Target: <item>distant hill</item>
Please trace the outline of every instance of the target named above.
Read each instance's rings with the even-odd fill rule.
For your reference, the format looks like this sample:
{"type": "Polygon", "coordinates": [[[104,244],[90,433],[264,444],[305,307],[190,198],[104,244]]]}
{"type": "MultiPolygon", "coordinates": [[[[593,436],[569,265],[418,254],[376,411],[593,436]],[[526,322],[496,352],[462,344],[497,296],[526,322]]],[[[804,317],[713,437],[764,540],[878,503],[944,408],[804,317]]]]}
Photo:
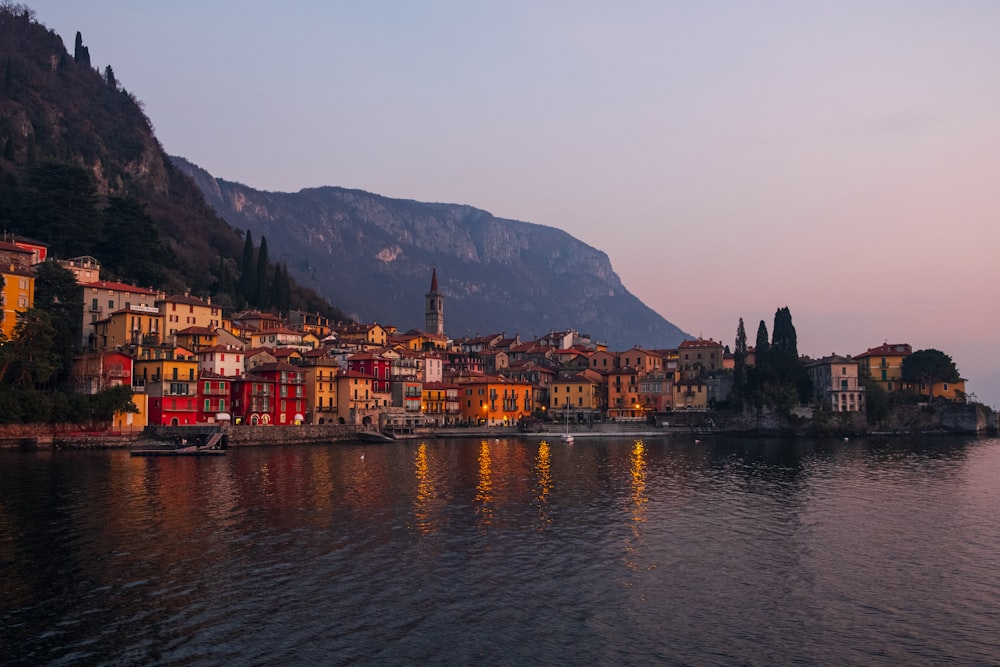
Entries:
{"type": "MultiPolygon", "coordinates": [[[[189,290],[198,295],[213,295],[223,306],[238,307],[246,304],[233,287],[241,269],[244,236],[220,218],[205,202],[197,186],[167,158],[139,102],[116,79],[111,65],[99,72],[90,65],[89,53],[78,32],[74,54],[69,54],[59,36],[34,19],[34,13],[22,4],[0,2],[0,229],[49,243],[54,256],[63,258],[86,254],[96,256],[114,277],[174,292],[189,290]]],[[[344,316],[313,292],[292,284],[291,306],[340,317],[344,316]]]]}
{"type": "Polygon", "coordinates": [[[174,164],[194,180],[211,206],[229,223],[267,238],[271,257],[286,262],[292,275],[358,319],[391,323],[403,329],[424,327],[424,294],[429,288],[432,269],[436,267],[440,290],[445,298],[445,328],[449,337],[500,332],[532,336],[573,327],[618,350],[637,345],[649,347],[675,347],[686,334],[642,303],[626,289],[604,253],[553,227],[499,218],[470,206],[393,199],[361,191],[332,187],[307,189],[294,193],[263,192],[213,176],[182,158],[173,157],[174,164]]]}

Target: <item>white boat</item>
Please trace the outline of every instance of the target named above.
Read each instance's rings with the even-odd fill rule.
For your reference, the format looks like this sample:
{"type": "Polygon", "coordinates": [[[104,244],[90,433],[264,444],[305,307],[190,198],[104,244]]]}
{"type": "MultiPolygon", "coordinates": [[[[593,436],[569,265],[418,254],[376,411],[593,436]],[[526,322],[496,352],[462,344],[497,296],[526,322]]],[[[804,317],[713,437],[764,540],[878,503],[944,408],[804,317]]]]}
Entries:
{"type": "Polygon", "coordinates": [[[569,416],[568,405],[564,421],[565,423],[565,432],[559,437],[562,441],[568,444],[573,444],[574,440],[574,436],[569,432],[569,416]]]}

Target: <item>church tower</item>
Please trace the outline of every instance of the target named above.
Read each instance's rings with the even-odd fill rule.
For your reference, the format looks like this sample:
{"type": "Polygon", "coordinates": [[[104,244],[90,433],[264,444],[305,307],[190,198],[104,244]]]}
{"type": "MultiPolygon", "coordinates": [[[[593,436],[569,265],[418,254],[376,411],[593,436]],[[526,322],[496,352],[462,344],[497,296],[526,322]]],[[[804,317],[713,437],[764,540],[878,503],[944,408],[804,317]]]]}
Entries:
{"type": "Polygon", "coordinates": [[[432,271],[432,277],[430,290],[425,296],[425,329],[427,333],[431,333],[439,335],[444,335],[444,312],[443,299],[438,290],[438,285],[436,273],[436,267],[432,271]]]}

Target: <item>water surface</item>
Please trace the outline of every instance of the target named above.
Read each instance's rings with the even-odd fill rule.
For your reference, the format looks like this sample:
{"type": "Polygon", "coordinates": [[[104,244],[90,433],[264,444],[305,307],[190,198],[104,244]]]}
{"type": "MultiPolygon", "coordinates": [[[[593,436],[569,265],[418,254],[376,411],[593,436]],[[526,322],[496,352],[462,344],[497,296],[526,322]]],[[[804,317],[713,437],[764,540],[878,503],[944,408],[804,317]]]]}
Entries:
{"type": "Polygon", "coordinates": [[[410,441],[383,445],[346,445],[231,449],[224,458],[131,458],[126,451],[0,453],[0,654],[7,665],[178,664],[361,664],[992,665],[1000,663],[1000,441],[995,439],[825,440],[672,439],[578,439],[574,445],[528,439],[410,441]]]}

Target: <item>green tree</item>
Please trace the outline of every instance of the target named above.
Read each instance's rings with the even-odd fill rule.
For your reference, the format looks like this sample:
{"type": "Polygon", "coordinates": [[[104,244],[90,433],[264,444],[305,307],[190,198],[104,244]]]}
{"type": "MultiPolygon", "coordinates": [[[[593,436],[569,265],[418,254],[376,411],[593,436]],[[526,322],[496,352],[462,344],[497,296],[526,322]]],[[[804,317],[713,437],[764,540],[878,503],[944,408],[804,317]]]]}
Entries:
{"type": "Polygon", "coordinates": [[[99,252],[104,268],[121,277],[148,286],[161,286],[166,278],[165,267],[173,258],[169,248],[162,242],[159,226],[147,212],[144,204],[131,196],[111,198],[103,215],[103,238],[99,246],[99,252]]]}
{"type": "Polygon", "coordinates": [[[26,193],[21,210],[15,213],[20,232],[48,243],[52,254],[64,257],[71,257],[93,254],[94,242],[100,235],[99,224],[101,217],[97,207],[98,200],[96,188],[90,175],[78,166],[60,162],[43,162],[29,169],[26,175],[26,193]]]}
{"type": "Polygon", "coordinates": [[[251,230],[246,230],[245,239],[240,268],[240,275],[238,283],[238,292],[245,302],[252,302],[256,293],[256,274],[255,253],[251,230]]]}
{"type": "Polygon", "coordinates": [[[787,307],[777,309],[774,318],[770,351],[770,362],[775,372],[776,380],[782,383],[789,383],[794,380],[795,370],[799,361],[797,347],[797,336],[790,311],[787,307]]]}
{"type": "Polygon", "coordinates": [[[936,349],[931,348],[916,351],[904,358],[901,367],[901,380],[915,384],[926,383],[928,390],[928,403],[933,397],[933,386],[939,382],[954,383],[961,379],[958,369],[950,356],[936,349]]]}
{"type": "Polygon", "coordinates": [[[254,302],[260,309],[267,309],[272,305],[268,279],[269,269],[269,263],[267,243],[266,238],[262,236],[258,250],[257,256],[256,275],[256,292],[254,298],[254,302]]]}
{"type": "Polygon", "coordinates": [[[747,339],[743,318],[739,319],[734,348],[733,350],[734,370],[733,395],[737,402],[742,402],[744,393],[747,387],[747,370],[746,361],[748,352],[747,339]]]}
{"type": "Polygon", "coordinates": [[[110,64],[105,67],[105,80],[109,88],[113,90],[117,90],[118,83],[116,79],[112,68],[110,64]]]}
{"type": "Polygon", "coordinates": [[[291,289],[287,266],[284,262],[275,267],[272,292],[273,296],[272,301],[275,308],[281,313],[287,314],[290,310],[291,296],[291,289]]]}
{"type": "Polygon", "coordinates": [[[77,283],[74,274],[54,261],[47,261],[34,267],[35,275],[35,286],[34,307],[48,314],[54,330],[52,350],[56,365],[54,380],[60,386],[67,383],[71,375],[73,360],[79,348],[82,334],[83,288],[77,283]]]}
{"type": "Polygon", "coordinates": [[[52,351],[55,332],[47,313],[36,308],[31,308],[19,314],[11,339],[4,346],[4,355],[3,364],[0,368],[0,382],[10,382],[27,387],[43,386],[49,382],[56,369],[56,363],[52,351]]]}
{"type": "Polygon", "coordinates": [[[759,389],[770,380],[772,373],[770,358],[770,347],[768,330],[765,321],[761,320],[758,327],[755,343],[755,362],[752,374],[750,376],[751,384],[754,389],[759,389]]]}

